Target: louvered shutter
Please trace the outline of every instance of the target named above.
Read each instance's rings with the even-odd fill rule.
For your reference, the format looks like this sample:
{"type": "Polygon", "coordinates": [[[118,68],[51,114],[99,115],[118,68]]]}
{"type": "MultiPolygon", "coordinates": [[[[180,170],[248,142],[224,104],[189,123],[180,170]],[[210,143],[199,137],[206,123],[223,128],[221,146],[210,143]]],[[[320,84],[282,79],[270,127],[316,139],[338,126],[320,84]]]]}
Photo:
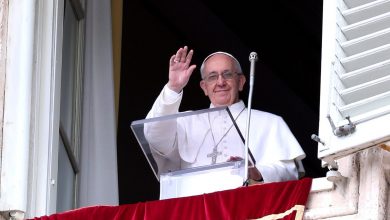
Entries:
{"type": "Polygon", "coordinates": [[[390,0],[325,0],[323,11],[323,33],[321,79],[321,92],[319,137],[325,144],[319,144],[318,155],[322,160],[336,159],[351,153],[374,145],[390,139],[390,0]]]}

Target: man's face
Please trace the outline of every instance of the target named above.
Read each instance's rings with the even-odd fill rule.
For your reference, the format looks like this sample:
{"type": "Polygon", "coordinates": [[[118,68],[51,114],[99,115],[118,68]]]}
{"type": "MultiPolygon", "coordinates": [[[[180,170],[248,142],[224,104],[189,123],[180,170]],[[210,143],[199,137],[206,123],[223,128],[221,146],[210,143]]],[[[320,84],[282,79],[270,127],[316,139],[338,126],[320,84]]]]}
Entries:
{"type": "Polygon", "coordinates": [[[234,60],[230,57],[226,55],[222,54],[216,54],[208,59],[205,63],[204,68],[204,73],[203,80],[199,83],[206,96],[208,96],[211,102],[215,107],[220,106],[228,106],[235,103],[239,101],[239,92],[242,91],[244,85],[246,80],[244,75],[239,72],[238,74],[234,64],[234,60]]]}

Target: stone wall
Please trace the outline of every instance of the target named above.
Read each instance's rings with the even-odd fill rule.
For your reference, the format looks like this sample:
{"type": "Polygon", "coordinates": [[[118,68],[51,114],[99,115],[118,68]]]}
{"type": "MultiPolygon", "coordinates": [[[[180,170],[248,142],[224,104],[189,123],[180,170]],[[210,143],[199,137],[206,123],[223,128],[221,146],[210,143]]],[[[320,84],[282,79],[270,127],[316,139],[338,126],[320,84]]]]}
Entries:
{"type": "Polygon", "coordinates": [[[310,194],[305,213],[305,219],[343,219],[386,220],[390,219],[390,206],[389,202],[390,192],[390,152],[386,149],[389,143],[370,148],[338,160],[339,167],[339,171],[342,177],[334,183],[332,188],[318,191],[310,194]]]}

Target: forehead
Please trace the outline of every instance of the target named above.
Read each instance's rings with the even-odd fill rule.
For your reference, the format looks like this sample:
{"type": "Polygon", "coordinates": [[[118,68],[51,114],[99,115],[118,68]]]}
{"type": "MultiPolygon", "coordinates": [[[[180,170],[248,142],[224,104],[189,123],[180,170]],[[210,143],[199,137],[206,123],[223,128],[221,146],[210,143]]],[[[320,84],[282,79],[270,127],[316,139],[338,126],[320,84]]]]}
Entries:
{"type": "Polygon", "coordinates": [[[206,73],[217,71],[217,72],[226,70],[230,70],[234,71],[234,62],[233,58],[223,54],[216,54],[212,56],[205,61],[204,69],[206,73]]]}

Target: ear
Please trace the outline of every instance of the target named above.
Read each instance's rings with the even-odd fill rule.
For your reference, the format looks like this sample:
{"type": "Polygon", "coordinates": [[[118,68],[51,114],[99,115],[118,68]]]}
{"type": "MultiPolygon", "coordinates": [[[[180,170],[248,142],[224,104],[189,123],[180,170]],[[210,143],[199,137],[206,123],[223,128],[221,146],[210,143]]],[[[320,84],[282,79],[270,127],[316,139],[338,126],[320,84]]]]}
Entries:
{"type": "Polygon", "coordinates": [[[206,82],[203,80],[200,81],[200,86],[202,89],[206,97],[207,96],[208,96],[206,85],[206,82]]]}
{"type": "Polygon", "coordinates": [[[239,88],[238,86],[239,91],[242,91],[246,81],[246,78],[244,74],[240,74],[242,75],[239,75],[239,80],[238,84],[239,82],[239,88]]]}

